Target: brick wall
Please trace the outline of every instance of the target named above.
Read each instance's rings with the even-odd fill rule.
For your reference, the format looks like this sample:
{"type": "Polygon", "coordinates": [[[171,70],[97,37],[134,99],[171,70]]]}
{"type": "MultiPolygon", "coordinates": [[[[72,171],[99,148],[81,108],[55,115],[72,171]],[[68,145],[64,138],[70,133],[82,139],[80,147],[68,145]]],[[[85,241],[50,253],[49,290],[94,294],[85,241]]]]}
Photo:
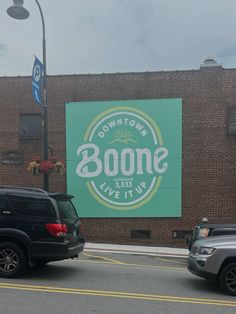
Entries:
{"type": "MultiPolygon", "coordinates": [[[[204,216],[208,217],[210,222],[236,222],[236,138],[227,134],[227,107],[236,106],[236,69],[225,69],[219,67],[204,67],[199,70],[183,71],[81,75],[48,76],[48,119],[49,145],[59,159],[65,160],[65,103],[71,101],[113,100],[128,99],[183,98],[183,151],[182,174],[182,218],[175,219],[141,218],[83,219],[85,235],[89,241],[99,242],[133,243],[144,243],[152,245],[161,245],[184,246],[185,240],[177,240],[172,238],[172,230],[189,230],[204,216]],[[130,230],[150,230],[151,240],[130,239],[130,230]]],[[[15,150],[23,153],[24,165],[6,165],[0,164],[0,184],[19,185],[42,187],[42,177],[34,177],[26,171],[28,162],[34,153],[41,154],[42,140],[34,140],[22,141],[19,135],[20,121],[19,114],[40,112],[40,108],[34,103],[31,94],[31,77],[0,77],[0,104],[1,108],[0,125],[0,152],[15,150]]],[[[50,190],[66,191],[66,176],[54,175],[50,177],[50,190]]]]}

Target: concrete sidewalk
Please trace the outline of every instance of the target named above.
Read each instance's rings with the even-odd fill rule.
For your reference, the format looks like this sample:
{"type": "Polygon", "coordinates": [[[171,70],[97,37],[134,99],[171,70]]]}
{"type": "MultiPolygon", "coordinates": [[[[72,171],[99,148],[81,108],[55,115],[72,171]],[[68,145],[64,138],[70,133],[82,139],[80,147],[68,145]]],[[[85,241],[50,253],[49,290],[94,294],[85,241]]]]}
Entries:
{"type": "Polygon", "coordinates": [[[183,258],[187,258],[189,251],[186,249],[179,248],[161,247],[140,246],[132,245],[122,245],[112,244],[92,243],[86,243],[85,246],[85,251],[90,252],[105,252],[116,253],[133,254],[146,255],[159,256],[174,257],[183,258]]]}

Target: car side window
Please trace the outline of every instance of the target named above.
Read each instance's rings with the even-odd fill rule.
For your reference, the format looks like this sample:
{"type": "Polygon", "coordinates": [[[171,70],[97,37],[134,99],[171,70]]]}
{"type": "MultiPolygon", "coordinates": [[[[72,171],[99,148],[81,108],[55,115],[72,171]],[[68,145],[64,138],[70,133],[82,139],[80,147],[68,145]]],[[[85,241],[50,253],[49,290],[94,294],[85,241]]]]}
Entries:
{"type": "Polygon", "coordinates": [[[59,214],[62,219],[77,219],[78,217],[78,216],[72,203],[70,200],[61,201],[57,200],[58,210],[59,208],[59,214]]]}
{"type": "Polygon", "coordinates": [[[10,211],[11,209],[9,203],[7,199],[3,197],[0,197],[0,214],[4,212],[5,211],[10,211]]]}
{"type": "Polygon", "coordinates": [[[43,199],[34,198],[18,196],[9,196],[9,199],[13,208],[16,213],[23,216],[50,217],[55,217],[56,215],[55,211],[52,204],[49,200],[43,199]]]}
{"type": "Polygon", "coordinates": [[[227,235],[236,234],[236,230],[230,229],[226,230],[228,229],[222,230],[217,230],[217,229],[213,231],[213,235],[216,236],[223,235],[227,235]]]}

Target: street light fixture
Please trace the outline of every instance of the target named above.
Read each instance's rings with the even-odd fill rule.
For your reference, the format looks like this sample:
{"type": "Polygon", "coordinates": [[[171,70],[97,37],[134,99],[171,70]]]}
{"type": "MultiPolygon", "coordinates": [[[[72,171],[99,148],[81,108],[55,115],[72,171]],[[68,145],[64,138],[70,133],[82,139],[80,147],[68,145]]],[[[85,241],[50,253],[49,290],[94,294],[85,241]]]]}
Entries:
{"type": "Polygon", "coordinates": [[[29,12],[23,6],[23,0],[14,0],[14,5],[8,8],[7,11],[8,15],[12,17],[12,18],[19,19],[25,19],[29,17],[29,12]]]}
{"type": "MultiPolygon", "coordinates": [[[[43,54],[43,63],[44,67],[43,84],[43,104],[42,108],[43,124],[43,156],[44,160],[48,160],[48,118],[47,91],[47,83],[46,60],[46,47],[45,30],[45,26],[43,14],[41,7],[38,1],[39,0],[35,0],[36,3],[40,12],[41,19],[42,23],[42,28],[43,38],[42,42],[43,54]]],[[[14,5],[8,8],[7,11],[8,15],[13,18],[21,20],[23,19],[27,19],[30,15],[27,9],[23,7],[24,0],[13,0],[14,5]]],[[[49,189],[49,175],[48,173],[44,173],[43,180],[43,184],[44,190],[48,191],[49,189]]]]}

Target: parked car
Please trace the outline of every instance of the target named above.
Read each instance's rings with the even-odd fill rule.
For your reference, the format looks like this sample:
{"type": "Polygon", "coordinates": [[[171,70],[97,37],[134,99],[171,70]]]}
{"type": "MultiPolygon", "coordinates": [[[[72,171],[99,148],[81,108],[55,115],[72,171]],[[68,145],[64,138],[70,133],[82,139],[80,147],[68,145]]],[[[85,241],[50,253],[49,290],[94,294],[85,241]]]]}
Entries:
{"type": "Polygon", "coordinates": [[[209,224],[207,218],[203,218],[202,222],[196,225],[193,230],[192,237],[188,238],[187,241],[187,246],[189,250],[191,250],[192,244],[197,240],[200,238],[213,237],[211,236],[227,235],[236,234],[236,224],[209,224]]]}
{"type": "Polygon", "coordinates": [[[198,240],[192,245],[191,250],[189,254],[188,261],[188,268],[191,273],[209,280],[217,281],[225,292],[232,295],[236,296],[236,235],[223,236],[219,236],[208,238],[203,238],[198,240]]]}
{"type": "Polygon", "coordinates": [[[81,233],[81,224],[79,218],[71,200],[73,196],[62,193],[49,193],[43,190],[34,188],[3,186],[0,186],[0,277],[14,277],[20,275],[26,270],[28,266],[45,264],[52,261],[57,261],[69,258],[79,257],[79,253],[83,251],[85,241],[81,233]]]}

